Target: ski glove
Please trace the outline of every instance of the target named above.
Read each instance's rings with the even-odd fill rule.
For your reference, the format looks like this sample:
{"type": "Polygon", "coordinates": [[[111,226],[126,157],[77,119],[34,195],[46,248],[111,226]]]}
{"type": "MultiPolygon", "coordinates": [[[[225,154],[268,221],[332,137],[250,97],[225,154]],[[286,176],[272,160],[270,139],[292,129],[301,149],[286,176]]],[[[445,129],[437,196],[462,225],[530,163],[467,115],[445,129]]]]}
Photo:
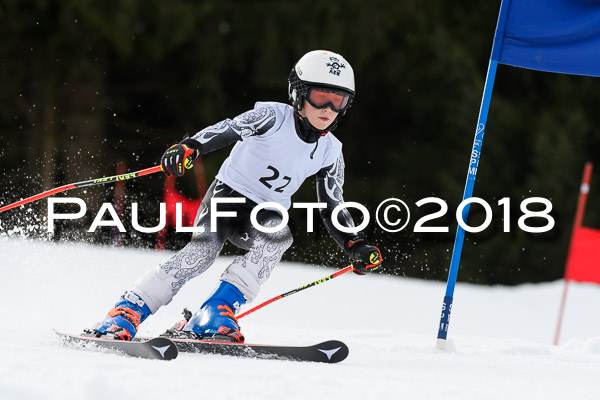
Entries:
{"type": "Polygon", "coordinates": [[[368,272],[376,270],[381,266],[382,258],[380,251],[376,246],[369,245],[361,239],[357,241],[348,241],[347,248],[352,262],[353,272],[359,275],[363,275],[368,272]]]}
{"type": "Polygon", "coordinates": [[[183,176],[186,170],[192,168],[195,160],[200,154],[201,148],[201,144],[195,140],[191,139],[185,139],[180,143],[172,146],[166,150],[161,159],[161,170],[168,176],[174,176],[179,177],[183,176]]]}

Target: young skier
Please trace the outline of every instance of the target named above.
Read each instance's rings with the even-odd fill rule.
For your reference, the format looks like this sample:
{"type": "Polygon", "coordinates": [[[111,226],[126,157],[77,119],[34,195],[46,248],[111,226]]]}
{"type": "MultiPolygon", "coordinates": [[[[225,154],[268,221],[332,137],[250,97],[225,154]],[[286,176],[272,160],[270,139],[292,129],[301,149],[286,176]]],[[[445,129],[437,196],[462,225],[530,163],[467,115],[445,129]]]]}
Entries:
{"type": "MultiPolygon", "coordinates": [[[[108,313],[106,317],[93,328],[92,334],[130,341],[135,335],[139,325],[150,315],[169,302],[186,282],[207,270],[218,256],[226,240],[247,251],[243,256],[237,256],[224,272],[216,289],[189,320],[178,327],[179,335],[196,338],[244,342],[235,315],[242,305],[253,300],[285,252],[292,245],[292,234],[287,225],[273,233],[261,232],[252,225],[250,216],[253,208],[262,202],[276,202],[288,209],[291,203],[290,199],[307,177],[316,174],[317,200],[327,205],[320,213],[328,232],[349,257],[356,273],[362,274],[380,267],[382,259],[378,248],[368,244],[362,233],[343,233],[332,224],[332,210],[343,201],[344,164],[341,142],[331,134],[352,103],[355,92],[354,75],[350,65],[340,54],[319,50],[307,53],[296,63],[290,74],[288,92],[291,105],[274,102],[256,102],[254,109],[206,128],[168,149],[162,157],[161,166],[166,175],[182,176],[196,158],[226,146],[235,144],[201,203],[194,224],[205,231],[193,234],[190,242],[170,259],[140,277],[108,313]],[[229,198],[228,202],[218,204],[218,212],[236,212],[236,217],[219,217],[211,230],[212,198],[229,198]]],[[[283,216],[276,209],[264,208],[256,215],[257,223],[266,228],[279,226],[283,216]]],[[[343,227],[355,227],[351,215],[344,209],[336,218],[343,227]]]]}

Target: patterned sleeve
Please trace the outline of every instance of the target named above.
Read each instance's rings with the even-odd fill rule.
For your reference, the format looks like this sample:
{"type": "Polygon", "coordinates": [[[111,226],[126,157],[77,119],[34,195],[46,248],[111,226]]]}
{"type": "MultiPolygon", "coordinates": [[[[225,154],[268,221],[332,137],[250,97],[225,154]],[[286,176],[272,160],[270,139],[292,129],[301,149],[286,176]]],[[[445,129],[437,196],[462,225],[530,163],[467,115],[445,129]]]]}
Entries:
{"type": "MultiPolygon", "coordinates": [[[[323,221],[329,233],[339,246],[346,252],[348,241],[353,241],[364,238],[362,234],[357,232],[353,233],[346,233],[339,230],[333,225],[332,218],[332,211],[338,205],[344,203],[343,195],[344,173],[344,161],[343,156],[340,152],[339,158],[331,166],[323,168],[316,174],[316,184],[318,201],[327,204],[326,208],[321,209],[320,213],[323,221]]],[[[346,208],[338,213],[337,220],[340,225],[346,227],[354,227],[355,225],[351,215],[346,208]]]]}
{"type": "Polygon", "coordinates": [[[216,150],[230,145],[245,138],[256,135],[262,135],[268,131],[275,125],[276,117],[275,109],[270,105],[261,105],[261,106],[243,113],[233,119],[226,119],[214,125],[208,127],[200,131],[190,138],[201,144],[201,155],[209,153],[216,150]]]}

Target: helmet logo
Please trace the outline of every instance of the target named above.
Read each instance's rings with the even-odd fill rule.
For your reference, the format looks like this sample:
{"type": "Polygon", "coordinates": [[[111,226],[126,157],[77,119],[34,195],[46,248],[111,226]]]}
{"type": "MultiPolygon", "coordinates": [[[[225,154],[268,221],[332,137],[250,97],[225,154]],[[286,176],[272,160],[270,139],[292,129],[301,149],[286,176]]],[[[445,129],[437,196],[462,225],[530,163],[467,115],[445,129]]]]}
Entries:
{"type": "Polygon", "coordinates": [[[329,73],[338,76],[340,76],[341,70],[343,68],[347,68],[345,64],[340,62],[340,60],[335,57],[330,57],[330,59],[331,63],[326,63],[326,67],[330,67],[329,73]]]}

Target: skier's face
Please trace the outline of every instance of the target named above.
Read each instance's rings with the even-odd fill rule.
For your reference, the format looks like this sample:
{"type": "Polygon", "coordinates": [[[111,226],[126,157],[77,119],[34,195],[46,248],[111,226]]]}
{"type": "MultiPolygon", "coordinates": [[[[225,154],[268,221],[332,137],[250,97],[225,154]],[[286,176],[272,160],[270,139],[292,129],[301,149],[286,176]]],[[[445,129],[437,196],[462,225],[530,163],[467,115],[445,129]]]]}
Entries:
{"type": "Polygon", "coordinates": [[[299,114],[307,119],[310,124],[315,128],[319,130],[324,130],[328,128],[333,122],[336,118],[339,113],[332,110],[330,106],[323,108],[317,108],[313,106],[305,100],[304,101],[303,107],[299,114]]]}

